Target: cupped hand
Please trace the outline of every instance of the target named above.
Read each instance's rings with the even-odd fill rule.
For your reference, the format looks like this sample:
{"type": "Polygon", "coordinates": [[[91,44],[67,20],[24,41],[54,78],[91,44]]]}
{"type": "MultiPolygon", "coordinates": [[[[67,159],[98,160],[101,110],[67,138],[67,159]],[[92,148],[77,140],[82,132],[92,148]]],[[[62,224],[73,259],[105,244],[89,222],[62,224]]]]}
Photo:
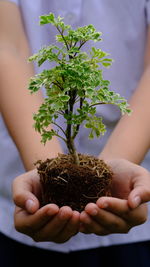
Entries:
{"type": "Polygon", "coordinates": [[[115,197],[122,199],[126,199],[128,200],[128,204],[131,209],[138,207],[141,204],[150,201],[150,172],[141,166],[140,166],[129,161],[124,159],[113,159],[106,162],[110,165],[114,174],[113,177],[111,189],[112,196],[115,197]]]}
{"type": "Polygon", "coordinates": [[[135,209],[131,209],[128,205],[128,204],[127,200],[117,199],[119,198],[105,197],[101,197],[103,198],[99,198],[96,204],[92,203],[90,203],[86,206],[84,211],[81,213],[80,218],[81,223],[80,227],[80,231],[87,234],[90,233],[94,233],[101,236],[110,234],[115,233],[128,233],[131,228],[135,226],[139,225],[145,222],[147,218],[147,208],[146,204],[142,204],[136,208],[135,209]]]}
{"type": "Polygon", "coordinates": [[[86,206],[84,211],[81,213],[80,218],[81,223],[80,227],[80,231],[86,233],[94,233],[98,235],[105,235],[113,233],[126,233],[133,227],[142,224],[146,221],[147,217],[147,206],[148,205],[144,204],[150,200],[150,173],[142,167],[123,159],[114,159],[107,162],[111,167],[114,174],[113,177],[111,189],[112,197],[105,197],[99,198],[96,204],[90,203],[86,206]]]}
{"type": "Polygon", "coordinates": [[[39,200],[41,195],[41,187],[38,175],[36,170],[33,170],[15,178],[12,188],[14,202],[16,205],[14,216],[14,222],[16,230],[29,236],[36,242],[46,241],[50,241],[58,243],[62,243],[65,242],[78,232],[79,226],[79,220],[80,216],[79,212],[73,210],[69,207],[65,206],[60,208],[54,204],[48,204],[41,208],[39,200]]]}

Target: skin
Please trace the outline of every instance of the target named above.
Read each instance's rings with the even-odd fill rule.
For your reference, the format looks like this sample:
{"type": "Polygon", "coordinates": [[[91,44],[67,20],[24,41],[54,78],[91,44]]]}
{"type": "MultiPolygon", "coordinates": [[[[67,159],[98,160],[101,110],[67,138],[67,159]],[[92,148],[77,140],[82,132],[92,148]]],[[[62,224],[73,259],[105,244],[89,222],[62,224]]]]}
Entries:
{"type": "MultiPolygon", "coordinates": [[[[149,106],[150,92],[149,88],[150,80],[150,28],[149,26],[147,36],[147,42],[145,51],[144,66],[144,70],[138,85],[129,102],[132,112],[131,116],[125,115],[121,118],[107,142],[103,150],[100,154],[99,157],[109,162],[116,161],[116,159],[121,158],[128,160],[136,164],[140,164],[144,158],[150,147],[150,124],[149,120],[150,116],[150,110],[149,106]]],[[[122,225],[122,231],[128,232],[134,225],[138,224],[138,217],[134,216],[140,212],[143,214],[143,222],[145,214],[146,209],[145,205],[141,205],[137,208],[133,204],[133,196],[140,205],[141,201],[141,193],[143,198],[144,196],[145,201],[149,201],[149,194],[148,190],[149,182],[149,178],[146,183],[144,174],[139,176],[138,173],[139,169],[134,165],[137,176],[131,176],[134,182],[136,178],[140,178],[138,182],[137,190],[138,189],[140,193],[134,196],[135,192],[136,191],[131,189],[135,187],[127,187],[126,186],[122,187],[121,194],[116,196],[119,198],[123,198],[127,199],[128,195],[128,205],[131,208],[135,208],[134,212],[132,211],[129,213],[123,210],[123,214],[117,212],[117,216],[127,219],[128,223],[123,225],[123,221],[120,221],[120,225],[122,225]],[[125,196],[124,194],[125,187],[128,193],[125,196]],[[134,215],[132,218],[132,213],[134,215]]],[[[100,209],[101,205],[98,205],[103,201],[109,201],[111,207],[112,199],[103,198],[97,202],[97,208],[95,205],[95,208],[99,211],[97,215],[92,216],[92,209],[94,208],[90,203],[85,210],[81,215],[81,221],[83,222],[83,226],[80,230],[86,233],[90,232],[99,233],[99,234],[105,232],[101,226],[102,219],[104,215],[100,209]]],[[[130,167],[126,165],[126,161],[122,161],[122,167],[126,167],[120,179],[125,179],[127,183],[130,172],[128,174],[130,167]]],[[[112,226],[113,222],[117,222],[117,218],[113,217],[108,217],[108,223],[114,232],[116,228],[112,226]]],[[[115,172],[119,174],[119,169],[115,167],[115,172]]],[[[115,204],[118,205],[118,210],[120,205],[117,199],[115,204]]],[[[108,231],[108,226],[106,221],[103,225],[107,226],[108,231]]],[[[116,189],[118,186],[118,182],[115,187],[116,189]]],[[[120,229],[119,225],[117,229],[120,229]]]]}
{"type": "Polygon", "coordinates": [[[138,85],[129,102],[132,112],[130,116],[126,115],[122,117],[108,140],[106,145],[101,153],[99,157],[104,159],[113,158],[124,158],[128,160],[137,164],[140,164],[144,158],[150,147],[150,110],[149,106],[150,92],[150,25],[147,34],[147,41],[145,53],[144,64],[144,70],[138,85]]]}
{"type": "Polygon", "coordinates": [[[80,227],[80,231],[86,233],[94,233],[98,235],[105,235],[113,233],[127,233],[133,227],[141,224],[145,222],[147,218],[147,207],[145,203],[150,200],[150,173],[143,168],[124,159],[113,159],[106,162],[111,166],[114,173],[112,182],[111,191],[112,197],[103,197],[99,198],[96,204],[90,203],[86,206],[84,211],[80,214],[80,220],[82,223],[80,227]]]}
{"type": "MultiPolygon", "coordinates": [[[[27,89],[30,77],[34,75],[34,69],[32,64],[27,63],[27,60],[30,54],[30,49],[24,30],[21,19],[20,12],[17,6],[10,2],[0,1],[0,30],[1,34],[0,49],[0,85],[1,83],[0,92],[0,110],[10,134],[17,147],[23,162],[25,169],[28,171],[34,169],[34,164],[39,158],[43,160],[48,158],[57,156],[57,154],[62,152],[59,142],[55,137],[44,146],[40,143],[41,137],[35,131],[33,128],[33,123],[32,114],[36,111],[43,101],[43,97],[41,93],[31,96],[27,89]]],[[[76,219],[80,216],[75,212],[66,207],[63,216],[61,210],[58,209],[58,224],[62,225],[62,219],[59,220],[62,216],[66,223],[69,219],[69,226],[71,229],[75,219],[75,226],[73,230],[72,229],[73,235],[76,230],[76,225],[80,221],[76,219]]],[[[23,233],[25,228],[27,227],[23,224],[30,225],[32,230],[32,224],[29,217],[29,221],[23,221],[22,229],[23,233]]],[[[62,242],[66,239],[66,235],[64,239],[59,234],[59,240],[56,242],[62,242]]],[[[68,224],[62,226],[64,232],[68,230],[68,224]]],[[[36,235],[33,239],[37,240],[36,235]]],[[[47,236],[46,240],[50,240],[47,236]]],[[[34,224],[37,222],[34,219],[34,224]]]]}
{"type": "Polygon", "coordinates": [[[33,127],[33,121],[32,114],[36,112],[43,101],[43,97],[41,92],[39,92],[35,95],[31,95],[27,89],[30,77],[34,76],[34,70],[33,65],[28,63],[28,59],[30,55],[30,48],[24,32],[19,9],[16,5],[10,2],[0,1],[0,30],[1,34],[0,47],[0,82],[1,86],[0,91],[0,110],[10,134],[14,141],[19,151],[26,170],[30,170],[34,168],[34,163],[40,158],[44,160],[48,157],[55,157],[60,152],[62,152],[59,142],[55,137],[45,145],[41,144],[41,139],[40,135],[36,133],[33,127]]]}
{"type": "MultiPolygon", "coordinates": [[[[41,241],[50,241],[62,243],[68,240],[79,231],[86,233],[92,232],[101,235],[117,232],[123,233],[128,232],[131,227],[143,223],[147,217],[147,211],[145,202],[150,201],[149,182],[149,174],[145,169],[125,160],[115,159],[122,157],[133,161],[131,156],[119,153],[123,148],[119,148],[116,152],[112,149],[112,145],[108,145],[106,150],[101,155],[104,159],[111,158],[108,162],[114,171],[115,175],[112,190],[113,198],[100,198],[95,205],[91,203],[86,206],[85,211],[80,214],[76,211],[72,211],[69,207],[58,208],[55,204],[50,204],[40,208],[39,202],[41,191],[38,175],[34,169],[34,162],[38,159],[44,159],[57,156],[57,154],[62,152],[58,140],[54,138],[44,146],[40,142],[40,136],[34,131],[33,126],[32,114],[41,105],[43,98],[41,93],[31,96],[27,90],[27,86],[30,77],[34,75],[33,64],[26,63],[30,53],[30,49],[23,27],[18,7],[12,3],[2,1],[0,4],[0,30],[1,34],[0,51],[0,81],[1,85],[0,92],[0,109],[10,134],[16,144],[24,165],[27,172],[16,178],[13,183],[13,196],[16,207],[14,217],[14,221],[16,229],[21,232],[32,237],[36,242],[41,241]],[[119,196],[118,186],[118,182],[122,193],[119,196]]],[[[148,131],[146,120],[141,120],[139,128],[146,129],[139,134],[147,137],[148,131]],[[142,128],[141,123],[144,123],[142,128]]],[[[141,87],[145,88],[145,84],[149,81],[148,74],[143,74],[141,87]]],[[[148,73],[149,65],[147,61],[146,68],[144,73],[148,73]]],[[[148,141],[144,147],[144,154],[148,148],[148,141]]],[[[143,147],[141,140],[138,148],[143,147]]],[[[148,99],[148,90],[146,90],[146,99],[148,99]]],[[[147,123],[150,116],[146,116],[147,123]]],[[[144,107],[149,112],[146,104],[144,107]]],[[[144,111],[141,119],[145,116],[144,111]]],[[[133,124],[129,122],[129,127],[133,124]]]]}
{"type": "Polygon", "coordinates": [[[69,207],[65,206],[59,209],[57,205],[53,204],[49,204],[45,206],[40,208],[40,204],[39,201],[41,193],[41,186],[39,181],[39,177],[36,170],[32,170],[16,178],[13,183],[13,195],[14,201],[16,205],[15,214],[14,218],[17,231],[21,232],[30,236],[36,241],[52,241],[57,243],[61,243],[66,241],[78,232],[80,220],[79,222],[80,215],[78,211],[74,211],[69,207]]]}
{"type": "MultiPolygon", "coordinates": [[[[149,121],[150,115],[149,103],[150,93],[149,87],[150,81],[150,28],[148,28],[147,39],[147,43],[145,51],[144,66],[143,74],[142,75],[137,88],[132,96],[130,100],[130,106],[133,112],[130,117],[126,115],[122,117],[111,135],[99,157],[109,162],[112,162],[112,159],[115,163],[116,158],[123,158],[137,164],[140,164],[144,158],[150,147],[150,125],[149,121]]],[[[123,164],[121,168],[126,168],[120,177],[120,182],[123,178],[127,181],[133,181],[131,188],[129,183],[127,188],[124,181],[124,186],[117,197],[122,198],[128,199],[128,206],[131,208],[135,208],[134,211],[129,212],[124,210],[123,213],[113,211],[122,218],[122,216],[129,222],[123,225],[123,221],[120,221],[120,225],[122,225],[122,231],[128,232],[134,225],[138,224],[138,215],[136,218],[135,213],[137,216],[139,211],[143,216],[147,208],[141,204],[138,208],[133,204],[133,200],[139,204],[141,203],[141,193],[143,198],[144,196],[145,201],[149,201],[149,178],[148,178],[146,183],[145,177],[149,177],[149,175],[145,176],[139,173],[140,169],[135,167],[135,176],[131,176],[129,180],[129,174],[130,166],[127,166],[126,161],[123,161],[122,164],[123,164]],[[136,180],[136,188],[138,193],[135,195],[135,190],[133,185],[136,180]],[[131,216],[130,218],[129,213],[131,216]]],[[[90,204],[86,207],[85,211],[81,215],[81,221],[83,222],[83,226],[80,230],[86,233],[90,232],[99,233],[104,233],[106,228],[106,233],[109,232],[107,223],[103,224],[104,228],[105,229],[101,228],[101,223],[103,220],[104,213],[98,208],[101,208],[101,200],[108,204],[107,201],[109,201],[111,207],[112,199],[103,198],[97,202],[97,207],[95,206],[99,214],[92,216],[92,210],[94,207],[90,204]]],[[[117,222],[117,218],[112,217],[112,221],[109,216],[108,223],[113,232],[116,228],[112,224],[117,222]]],[[[119,168],[115,166],[115,172],[119,175],[119,168]]],[[[120,188],[117,182],[115,189],[119,190],[120,188]]],[[[116,200],[116,205],[120,205],[118,200],[116,200]]],[[[120,228],[118,225],[118,231],[120,228]]],[[[109,208],[107,206],[106,210],[109,208]]]]}
{"type": "Polygon", "coordinates": [[[39,177],[35,169],[16,178],[13,183],[13,195],[16,206],[15,215],[15,226],[17,230],[31,236],[36,241],[45,241],[64,242],[70,238],[79,231],[86,233],[94,233],[98,235],[106,235],[112,233],[126,233],[134,226],[139,225],[145,222],[147,218],[147,207],[145,203],[150,199],[150,173],[143,168],[124,159],[115,159],[108,162],[114,173],[111,191],[113,197],[105,197],[99,198],[96,204],[90,203],[86,206],[84,211],[80,215],[77,211],[73,211],[68,207],[63,207],[59,209],[56,205],[50,204],[40,208],[38,199],[40,199],[40,188],[39,177]],[[63,216],[61,213],[63,210],[63,216]]]}

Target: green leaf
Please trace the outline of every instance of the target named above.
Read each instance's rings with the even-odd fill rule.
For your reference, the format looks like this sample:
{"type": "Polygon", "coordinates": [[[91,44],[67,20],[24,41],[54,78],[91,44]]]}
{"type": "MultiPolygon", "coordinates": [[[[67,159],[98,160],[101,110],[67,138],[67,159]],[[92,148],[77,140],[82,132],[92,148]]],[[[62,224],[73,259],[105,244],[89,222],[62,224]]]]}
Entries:
{"type": "Polygon", "coordinates": [[[51,14],[45,15],[40,16],[40,25],[42,25],[50,23],[54,24],[55,22],[55,17],[53,13],[49,13],[51,14]]]}
{"type": "Polygon", "coordinates": [[[60,95],[60,100],[64,102],[65,102],[69,101],[70,97],[67,95],[62,95],[61,97],[60,95]]]}
{"type": "Polygon", "coordinates": [[[41,134],[42,138],[41,142],[45,145],[47,141],[50,141],[54,135],[55,136],[57,133],[53,130],[49,131],[43,131],[42,136],[41,134]]]}
{"type": "Polygon", "coordinates": [[[99,137],[105,133],[106,129],[105,130],[105,125],[103,124],[102,119],[101,117],[98,117],[94,115],[92,116],[88,116],[86,119],[87,122],[86,122],[84,126],[87,128],[90,128],[91,130],[90,135],[89,133],[89,138],[91,139],[95,137],[93,136],[99,137]]]}
{"type": "Polygon", "coordinates": [[[29,89],[31,93],[37,92],[43,86],[46,90],[46,97],[43,102],[38,111],[33,117],[35,130],[39,132],[42,138],[44,144],[51,139],[54,135],[64,140],[67,144],[77,136],[82,122],[89,131],[89,138],[99,137],[105,133],[106,129],[101,117],[96,117],[96,109],[98,105],[107,104],[116,105],[120,110],[122,114],[127,113],[127,114],[132,113],[126,100],[114,91],[109,89],[110,81],[103,79],[103,71],[104,67],[109,67],[113,61],[108,53],[99,48],[91,47],[90,51],[86,53],[83,48],[87,41],[97,42],[101,41],[101,32],[98,32],[92,24],[74,29],[69,25],[66,25],[61,16],[55,17],[54,13],[48,13],[50,14],[40,16],[40,24],[43,25],[51,23],[57,31],[56,41],[60,43],[59,46],[51,45],[43,47],[35,54],[29,58],[29,62],[36,61],[39,67],[46,61],[53,62],[54,66],[52,68],[45,70],[31,78],[29,84],[29,89]],[[57,122],[58,116],[62,116],[63,124],[63,129],[57,122]],[[49,130],[49,125],[55,124],[56,130],[49,130]],[[63,138],[59,133],[60,130],[66,138],[63,138]]]}

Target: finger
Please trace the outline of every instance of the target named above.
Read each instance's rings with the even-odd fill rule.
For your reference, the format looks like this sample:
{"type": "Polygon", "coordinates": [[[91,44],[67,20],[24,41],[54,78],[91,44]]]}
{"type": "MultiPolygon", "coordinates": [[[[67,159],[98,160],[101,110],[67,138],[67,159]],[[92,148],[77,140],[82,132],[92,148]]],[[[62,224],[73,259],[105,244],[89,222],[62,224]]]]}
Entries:
{"type": "Polygon", "coordinates": [[[131,224],[133,228],[133,226],[135,226],[145,223],[148,217],[148,209],[146,204],[141,204],[141,205],[134,209],[131,209],[130,212],[127,213],[123,216],[125,220],[131,224]]]}
{"type": "Polygon", "coordinates": [[[72,211],[70,207],[65,206],[61,208],[60,207],[59,213],[55,216],[54,216],[50,222],[49,222],[42,228],[38,231],[34,233],[33,239],[37,242],[47,241],[51,241],[59,243],[63,242],[61,236],[60,238],[60,234],[63,229],[67,223],[70,219],[72,215],[72,211]]]}
{"type": "MultiPolygon", "coordinates": [[[[107,197],[103,197],[98,199],[97,203],[96,203],[99,208],[102,208],[118,216],[124,220],[125,220],[128,225],[129,223],[132,227],[138,225],[139,225],[143,223],[147,220],[147,213],[148,215],[147,209],[147,205],[143,204],[142,204],[138,207],[132,210],[128,205],[128,204],[127,200],[118,199],[116,198],[107,197]]],[[[87,206],[89,208],[89,212],[91,212],[92,208],[88,203],[89,207],[87,206]]]]}
{"type": "Polygon", "coordinates": [[[147,211],[147,207],[145,204],[141,204],[139,207],[132,209],[129,207],[128,202],[127,200],[117,199],[118,198],[105,197],[101,197],[97,202],[97,204],[99,208],[104,208],[108,211],[118,216],[124,220],[125,220],[128,225],[129,223],[132,227],[138,225],[139,225],[143,223],[147,220],[147,216],[148,212],[147,211]]]}
{"type": "MultiPolygon", "coordinates": [[[[110,231],[110,233],[126,233],[128,232],[130,228],[130,224],[122,217],[121,217],[116,214],[111,212],[97,207],[97,215],[96,213],[92,215],[93,220],[103,227],[108,231],[110,231]]],[[[87,212],[90,216],[91,214],[91,209],[93,205],[93,209],[96,209],[96,204],[92,203],[89,203],[85,208],[85,212],[87,212]]]]}
{"type": "Polygon", "coordinates": [[[26,209],[29,213],[33,213],[37,211],[40,205],[39,201],[36,195],[38,195],[40,190],[40,184],[38,175],[36,170],[34,170],[21,175],[14,179],[12,186],[13,198],[15,205],[23,209],[26,209]]]}
{"type": "Polygon", "coordinates": [[[59,211],[59,209],[57,205],[53,204],[49,204],[39,209],[36,213],[32,214],[29,214],[24,210],[18,207],[16,207],[14,218],[14,222],[16,230],[22,233],[32,236],[33,233],[40,229],[54,217],[59,211]]]}
{"type": "MultiPolygon", "coordinates": [[[[119,216],[121,216],[125,214],[130,211],[130,206],[129,208],[127,200],[123,199],[116,198],[112,197],[102,197],[98,199],[96,203],[99,208],[104,209],[113,213],[119,216]]],[[[92,208],[89,204],[88,208],[90,212],[92,209],[92,208]]]]}
{"type": "Polygon", "coordinates": [[[80,229],[79,227],[80,232],[87,234],[93,233],[99,235],[104,236],[102,235],[106,235],[110,233],[106,228],[99,224],[95,221],[84,211],[82,213],[81,211],[80,218],[81,223],[80,225],[80,229]]]}
{"type": "Polygon", "coordinates": [[[60,233],[59,234],[59,240],[54,239],[56,240],[54,241],[58,243],[66,242],[69,238],[78,233],[79,229],[80,219],[79,221],[80,217],[80,213],[76,211],[73,211],[72,217],[71,218],[67,223],[60,233]]]}

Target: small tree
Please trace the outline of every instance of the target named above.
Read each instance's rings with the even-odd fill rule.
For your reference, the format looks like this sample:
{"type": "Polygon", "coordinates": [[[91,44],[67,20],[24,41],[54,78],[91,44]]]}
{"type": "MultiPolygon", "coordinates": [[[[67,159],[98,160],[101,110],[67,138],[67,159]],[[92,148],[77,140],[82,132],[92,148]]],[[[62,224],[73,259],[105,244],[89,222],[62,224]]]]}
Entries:
{"type": "Polygon", "coordinates": [[[84,26],[73,30],[70,25],[66,25],[61,17],[56,18],[52,12],[48,15],[42,15],[40,18],[40,24],[44,25],[49,23],[56,27],[58,31],[58,35],[56,35],[56,41],[62,44],[61,47],[54,45],[47,46],[40,49],[38,53],[30,57],[28,61],[37,61],[39,67],[46,61],[55,62],[56,66],[50,69],[45,70],[31,78],[29,85],[29,90],[33,93],[38,91],[41,87],[45,87],[47,96],[39,109],[37,114],[34,114],[34,118],[35,122],[34,127],[42,136],[42,141],[44,144],[54,136],[61,138],[65,142],[70,154],[73,155],[75,164],[79,164],[78,154],[74,145],[74,141],[79,132],[80,126],[83,122],[85,127],[90,129],[89,139],[91,139],[104,134],[106,130],[101,117],[96,117],[96,106],[104,104],[113,104],[118,106],[123,114],[130,112],[127,102],[123,97],[113,91],[109,91],[109,81],[103,79],[102,71],[103,67],[109,67],[113,60],[109,58],[109,54],[92,46],[88,54],[82,50],[82,49],[86,42],[91,41],[97,42],[101,41],[101,33],[96,31],[93,25],[84,26]],[[57,123],[57,119],[61,115],[66,124],[65,130],[57,123]],[[56,129],[47,130],[50,124],[55,125],[56,129]]]}

